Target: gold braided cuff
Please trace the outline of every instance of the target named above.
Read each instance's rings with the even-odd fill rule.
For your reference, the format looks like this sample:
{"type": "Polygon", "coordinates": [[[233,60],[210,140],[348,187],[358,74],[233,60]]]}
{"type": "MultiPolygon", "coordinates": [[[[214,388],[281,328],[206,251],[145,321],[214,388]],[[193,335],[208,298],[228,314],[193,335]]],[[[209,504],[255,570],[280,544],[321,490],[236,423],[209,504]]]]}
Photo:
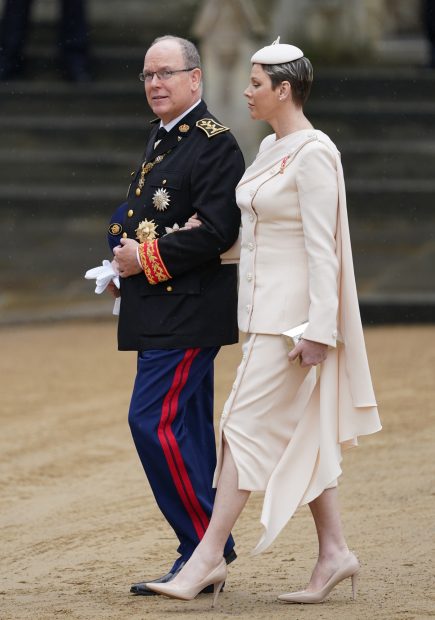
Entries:
{"type": "Polygon", "coordinates": [[[139,245],[139,257],[144,272],[147,279],[150,284],[154,285],[160,282],[164,282],[172,277],[169,273],[160,255],[158,247],[158,240],[156,239],[139,245]]]}

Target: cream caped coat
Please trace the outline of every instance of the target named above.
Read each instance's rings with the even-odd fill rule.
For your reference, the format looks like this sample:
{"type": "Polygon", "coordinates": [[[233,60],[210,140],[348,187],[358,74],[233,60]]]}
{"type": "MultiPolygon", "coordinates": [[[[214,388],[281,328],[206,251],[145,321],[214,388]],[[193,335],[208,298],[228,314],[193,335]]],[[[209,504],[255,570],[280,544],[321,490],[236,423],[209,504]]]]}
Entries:
{"type": "MultiPolygon", "coordinates": [[[[296,434],[278,462],[267,484],[261,521],[266,529],[254,552],[259,553],[271,544],[298,506],[313,500],[340,475],[341,449],[357,445],[357,436],[375,432],[381,429],[367,358],[359,309],[354,273],[347,214],[344,179],[339,151],[327,135],[318,130],[310,129],[295,132],[278,140],[272,134],[266,137],[253,164],[247,169],[237,188],[237,199],[242,215],[239,299],[238,317],[240,330],[253,334],[279,334],[308,320],[304,338],[327,344],[330,348],[316,384],[316,394],[311,398],[312,424],[308,423],[309,413],[300,426],[310,434],[316,429],[316,439],[306,446],[307,470],[305,476],[292,472],[297,446],[296,434]]],[[[222,445],[218,455],[215,484],[218,480],[222,459],[222,445]]],[[[265,360],[264,364],[273,365],[274,359],[265,360]]],[[[222,420],[220,430],[226,431],[222,420]]]]}

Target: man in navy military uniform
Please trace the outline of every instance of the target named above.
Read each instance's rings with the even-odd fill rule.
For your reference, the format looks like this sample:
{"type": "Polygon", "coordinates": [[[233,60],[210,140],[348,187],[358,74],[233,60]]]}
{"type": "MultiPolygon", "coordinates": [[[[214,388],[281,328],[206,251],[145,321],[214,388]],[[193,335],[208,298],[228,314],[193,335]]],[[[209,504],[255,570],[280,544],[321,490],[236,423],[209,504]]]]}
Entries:
{"type": "MultiPolygon", "coordinates": [[[[144,83],[147,100],[157,118],[151,131],[143,160],[133,176],[126,203],[120,207],[109,228],[109,235],[121,240],[114,252],[121,279],[121,299],[118,332],[119,350],[138,350],[137,372],[129,413],[129,423],[138,453],[159,507],[179,539],[178,557],[169,572],[156,581],[169,581],[188,559],[207,528],[214,498],[212,479],[216,457],[213,423],[213,363],[220,346],[236,342],[238,337],[236,313],[237,266],[224,263],[219,256],[233,245],[238,236],[240,216],[235,200],[235,186],[245,170],[242,154],[231,132],[213,117],[201,97],[201,79],[200,58],[194,45],[187,40],[166,36],[155,40],[146,53],[141,79],[144,83]]],[[[154,594],[141,581],[130,588],[133,593],[146,595],[154,594]]],[[[231,537],[224,550],[227,563],[236,558],[231,537]]]]}

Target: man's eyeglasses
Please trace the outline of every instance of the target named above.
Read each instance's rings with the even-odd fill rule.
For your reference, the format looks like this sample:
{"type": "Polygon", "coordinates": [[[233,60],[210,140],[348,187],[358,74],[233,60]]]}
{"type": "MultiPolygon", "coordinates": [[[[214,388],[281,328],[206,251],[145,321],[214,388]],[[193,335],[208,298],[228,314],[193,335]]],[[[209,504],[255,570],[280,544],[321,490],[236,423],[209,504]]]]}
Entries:
{"type": "Polygon", "coordinates": [[[165,81],[170,79],[174,74],[182,72],[188,72],[198,67],[191,67],[193,68],[188,68],[176,70],[164,70],[153,72],[144,72],[146,73],[141,72],[138,77],[141,82],[151,82],[156,75],[159,80],[165,81]]]}

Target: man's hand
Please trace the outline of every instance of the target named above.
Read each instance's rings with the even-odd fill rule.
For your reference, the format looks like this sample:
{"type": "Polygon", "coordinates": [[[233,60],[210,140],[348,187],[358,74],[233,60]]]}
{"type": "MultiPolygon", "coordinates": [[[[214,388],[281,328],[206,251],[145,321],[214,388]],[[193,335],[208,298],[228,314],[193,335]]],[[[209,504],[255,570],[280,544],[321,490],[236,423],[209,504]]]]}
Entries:
{"type": "Polygon", "coordinates": [[[119,275],[124,278],[143,272],[137,259],[137,249],[139,245],[138,242],[132,239],[128,239],[121,238],[120,243],[121,245],[114,248],[113,252],[118,265],[119,275]]]}
{"type": "Polygon", "coordinates": [[[315,366],[323,362],[327,356],[328,345],[314,341],[306,340],[302,338],[295,347],[288,355],[289,362],[294,362],[299,358],[301,367],[315,366]]]}

